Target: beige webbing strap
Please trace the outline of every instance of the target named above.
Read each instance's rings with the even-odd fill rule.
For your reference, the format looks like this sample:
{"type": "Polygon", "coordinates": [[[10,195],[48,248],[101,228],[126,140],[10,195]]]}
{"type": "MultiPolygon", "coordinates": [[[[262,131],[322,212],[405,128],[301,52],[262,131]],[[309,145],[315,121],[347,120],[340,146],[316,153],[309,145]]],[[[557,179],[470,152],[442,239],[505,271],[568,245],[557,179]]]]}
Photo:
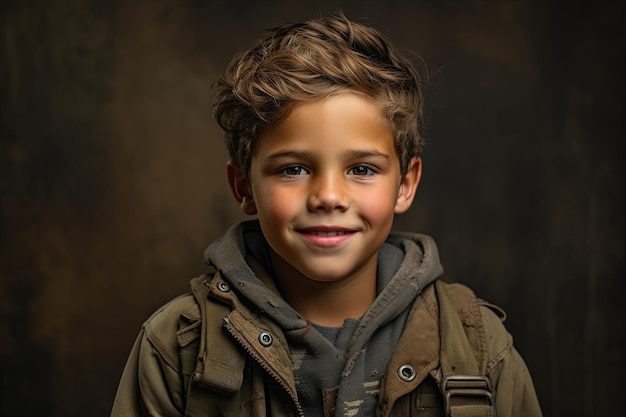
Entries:
{"type": "Polygon", "coordinates": [[[457,309],[450,298],[443,282],[436,280],[436,288],[439,302],[440,316],[440,335],[441,341],[440,364],[443,377],[439,385],[443,396],[444,411],[447,417],[496,417],[496,411],[490,383],[488,378],[484,376],[485,369],[479,369],[479,363],[465,331],[457,309]]]}

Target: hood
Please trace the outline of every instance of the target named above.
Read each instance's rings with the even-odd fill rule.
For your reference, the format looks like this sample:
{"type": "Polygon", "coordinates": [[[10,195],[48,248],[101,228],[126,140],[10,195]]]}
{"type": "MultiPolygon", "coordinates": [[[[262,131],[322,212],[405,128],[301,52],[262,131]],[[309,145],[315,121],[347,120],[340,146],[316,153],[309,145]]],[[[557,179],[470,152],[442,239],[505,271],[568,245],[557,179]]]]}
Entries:
{"type": "MultiPolygon", "coordinates": [[[[261,276],[272,276],[269,248],[257,220],[237,222],[221,237],[214,241],[205,251],[205,261],[216,267],[227,281],[245,298],[279,323],[288,336],[298,337],[307,327],[306,320],[292,308],[280,295],[274,286],[261,276]]],[[[392,233],[380,250],[378,270],[378,297],[361,319],[357,331],[366,341],[367,335],[394,318],[408,307],[419,292],[443,273],[436,245],[432,238],[423,234],[400,233],[392,233]],[[372,328],[367,332],[363,332],[367,328],[372,328]]]]}

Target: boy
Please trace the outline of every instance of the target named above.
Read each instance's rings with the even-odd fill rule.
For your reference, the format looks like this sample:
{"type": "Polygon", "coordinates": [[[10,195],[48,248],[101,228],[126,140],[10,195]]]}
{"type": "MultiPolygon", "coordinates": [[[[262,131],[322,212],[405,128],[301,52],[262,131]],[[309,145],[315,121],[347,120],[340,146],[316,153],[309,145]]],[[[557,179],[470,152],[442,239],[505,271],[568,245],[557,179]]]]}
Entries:
{"type": "Polygon", "coordinates": [[[435,243],[427,235],[390,234],[394,214],[405,212],[411,205],[421,177],[421,137],[422,99],[418,74],[377,30],[340,16],[278,26],[243,55],[236,57],[216,84],[214,115],[225,132],[231,160],[227,164],[228,183],[243,211],[259,219],[237,224],[206,249],[206,260],[216,271],[191,281],[192,294],[180,297],[160,309],[145,323],[124,371],[113,409],[112,416],[162,415],[167,416],[495,416],[541,416],[534,389],[524,362],[511,345],[511,339],[493,310],[479,303],[468,288],[438,282],[442,272],[435,243]]]}

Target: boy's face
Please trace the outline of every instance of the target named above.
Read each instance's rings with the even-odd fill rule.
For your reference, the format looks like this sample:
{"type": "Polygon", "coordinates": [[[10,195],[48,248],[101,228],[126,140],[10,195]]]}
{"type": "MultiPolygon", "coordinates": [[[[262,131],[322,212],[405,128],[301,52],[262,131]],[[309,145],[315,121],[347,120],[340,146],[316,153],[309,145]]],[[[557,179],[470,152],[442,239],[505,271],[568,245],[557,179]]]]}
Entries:
{"type": "Polygon", "coordinates": [[[411,205],[421,175],[421,160],[414,158],[406,175],[402,178],[392,131],[374,102],[366,96],[350,93],[346,93],[321,100],[297,105],[283,121],[264,130],[253,149],[249,185],[236,166],[229,164],[228,174],[231,187],[245,212],[258,215],[262,230],[274,253],[275,269],[295,269],[305,277],[318,282],[334,282],[367,274],[375,274],[378,250],[390,232],[394,214],[406,211],[411,205]]]}

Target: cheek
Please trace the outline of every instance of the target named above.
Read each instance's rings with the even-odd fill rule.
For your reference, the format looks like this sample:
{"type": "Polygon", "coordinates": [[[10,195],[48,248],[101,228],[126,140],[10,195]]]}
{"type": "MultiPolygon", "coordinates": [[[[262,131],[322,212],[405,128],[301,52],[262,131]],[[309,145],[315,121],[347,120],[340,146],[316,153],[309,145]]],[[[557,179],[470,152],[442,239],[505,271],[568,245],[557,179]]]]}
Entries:
{"type": "Polygon", "coordinates": [[[386,187],[375,193],[366,193],[361,199],[361,203],[359,212],[368,219],[372,223],[379,223],[390,224],[393,220],[395,206],[397,198],[396,194],[393,192],[393,187],[386,187]]]}
{"type": "Polygon", "coordinates": [[[296,191],[282,187],[262,186],[255,190],[256,194],[255,199],[260,219],[268,223],[278,223],[290,220],[297,211],[301,203],[296,191]]]}

